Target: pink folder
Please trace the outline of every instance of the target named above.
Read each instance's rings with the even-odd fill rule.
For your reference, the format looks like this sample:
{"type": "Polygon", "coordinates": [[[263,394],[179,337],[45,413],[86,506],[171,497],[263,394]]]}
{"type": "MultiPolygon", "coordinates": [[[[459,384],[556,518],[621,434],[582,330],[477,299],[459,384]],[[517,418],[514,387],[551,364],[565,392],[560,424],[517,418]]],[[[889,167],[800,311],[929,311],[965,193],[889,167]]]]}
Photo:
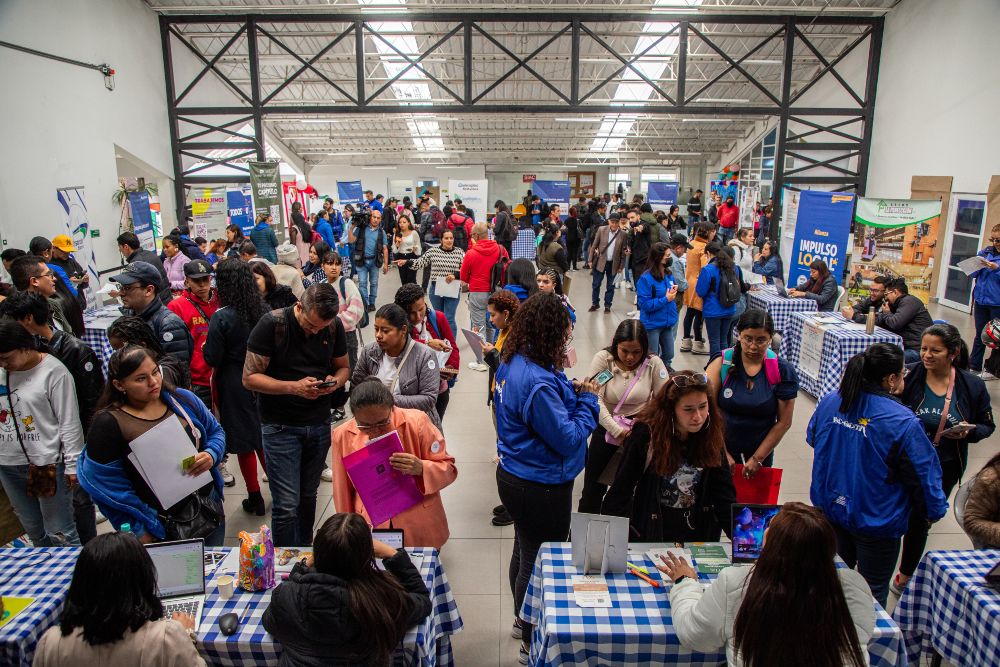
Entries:
{"type": "Polygon", "coordinates": [[[423,495],[417,487],[413,476],[397,471],[391,466],[389,459],[392,454],[403,452],[402,444],[397,431],[390,433],[370,441],[366,447],[342,458],[345,469],[360,497],[369,516],[372,526],[378,526],[422,501],[423,495]]]}

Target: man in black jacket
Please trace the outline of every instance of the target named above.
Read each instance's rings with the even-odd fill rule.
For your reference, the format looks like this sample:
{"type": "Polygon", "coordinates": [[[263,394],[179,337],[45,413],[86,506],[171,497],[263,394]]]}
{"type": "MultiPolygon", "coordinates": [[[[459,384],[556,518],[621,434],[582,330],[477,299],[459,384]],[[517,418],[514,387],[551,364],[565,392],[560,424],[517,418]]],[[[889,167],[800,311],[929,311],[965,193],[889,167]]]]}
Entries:
{"type": "Polygon", "coordinates": [[[876,313],[881,311],[885,302],[886,289],[891,280],[888,276],[876,276],[873,280],[869,292],[869,297],[864,299],[853,307],[849,306],[845,306],[841,311],[844,317],[858,323],[865,323],[869,309],[874,308],[876,313]]]}
{"type": "Polygon", "coordinates": [[[183,320],[163,305],[157,296],[160,276],[153,265],[138,260],[127,265],[120,274],[109,279],[121,285],[120,297],[125,307],[124,314],[138,316],[149,326],[165,353],[172,355],[185,366],[190,366],[193,350],[193,339],[183,320]]]}
{"type": "MultiPolygon", "coordinates": [[[[84,433],[88,430],[104,385],[104,378],[100,361],[93,350],[70,333],[57,330],[49,324],[50,310],[48,301],[41,295],[29,292],[20,292],[5,300],[0,307],[3,316],[16,320],[30,333],[47,342],[50,352],[64,364],[74,380],[80,418],[84,433]]],[[[75,486],[73,492],[74,520],[82,545],[96,536],[96,512],[92,499],[81,487],[75,486]]]]}
{"type": "Polygon", "coordinates": [[[125,232],[116,237],[119,251],[126,263],[140,261],[148,263],[155,267],[161,276],[160,288],[157,297],[166,305],[172,300],[172,296],[167,275],[159,256],[153,251],[143,249],[137,236],[131,232],[125,232]]]}
{"type": "Polygon", "coordinates": [[[897,278],[890,281],[886,287],[886,295],[881,312],[876,315],[876,324],[901,336],[904,344],[904,355],[906,363],[919,362],[922,336],[924,330],[932,325],[933,321],[923,302],[908,293],[908,287],[904,278],[897,278]]]}

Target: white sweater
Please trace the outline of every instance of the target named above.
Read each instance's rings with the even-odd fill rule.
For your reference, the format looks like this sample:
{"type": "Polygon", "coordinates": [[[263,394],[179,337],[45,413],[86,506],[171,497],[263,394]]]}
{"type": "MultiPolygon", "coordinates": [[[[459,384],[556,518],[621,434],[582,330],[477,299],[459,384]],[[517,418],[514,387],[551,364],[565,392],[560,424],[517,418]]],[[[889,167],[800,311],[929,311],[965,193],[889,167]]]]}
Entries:
{"type": "Polygon", "coordinates": [[[734,259],[735,263],[739,266],[742,272],[744,282],[750,285],[762,284],[766,281],[763,276],[753,273],[753,255],[754,247],[748,245],[734,238],[729,244],[733,249],[735,255],[734,259]]]}
{"type": "MultiPolygon", "coordinates": [[[[734,566],[723,569],[719,576],[706,590],[696,581],[685,579],[670,588],[670,600],[673,625],[683,646],[694,651],[713,653],[725,646],[728,666],[742,667],[743,662],[735,656],[733,626],[743,599],[744,585],[753,570],[750,566],[734,566]]],[[[874,603],[869,587],[858,572],[839,567],[837,571],[862,651],[868,660],[867,646],[875,627],[874,603]]]]}
{"type": "Polygon", "coordinates": [[[65,474],[75,474],[77,458],[83,447],[84,436],[79,416],[75,386],[71,375],[64,365],[53,355],[45,353],[41,362],[29,371],[0,372],[0,465],[27,465],[26,460],[17,436],[18,431],[32,463],[40,466],[58,462],[60,448],[64,452],[65,474]],[[9,414],[12,406],[14,415],[9,414]]]}

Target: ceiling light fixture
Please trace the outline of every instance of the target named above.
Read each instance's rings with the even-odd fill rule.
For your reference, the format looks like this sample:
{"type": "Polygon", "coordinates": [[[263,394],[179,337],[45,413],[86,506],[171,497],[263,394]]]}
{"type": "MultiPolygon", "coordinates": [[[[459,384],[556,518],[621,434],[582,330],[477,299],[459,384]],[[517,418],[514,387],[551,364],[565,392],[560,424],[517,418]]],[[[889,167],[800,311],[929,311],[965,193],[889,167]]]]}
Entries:
{"type": "Polygon", "coordinates": [[[315,124],[324,123],[337,123],[342,121],[336,119],[300,119],[301,123],[309,124],[311,123],[315,124]]]}
{"type": "Polygon", "coordinates": [[[361,169],[364,170],[396,170],[398,167],[391,165],[387,166],[362,166],[361,169]]]}
{"type": "Polygon", "coordinates": [[[589,123],[593,123],[602,122],[602,118],[578,118],[558,117],[553,120],[560,122],[572,122],[589,123]]]}
{"type": "Polygon", "coordinates": [[[658,155],[663,156],[698,156],[702,153],[698,152],[670,151],[663,152],[658,152],[658,155]]]}
{"type": "Polygon", "coordinates": [[[738,104],[749,103],[749,99],[745,98],[700,98],[695,100],[691,100],[692,102],[709,103],[736,103],[738,104]]]}
{"type": "Polygon", "coordinates": [[[724,118],[682,118],[682,122],[686,123],[691,122],[736,122],[736,119],[724,118]]]}

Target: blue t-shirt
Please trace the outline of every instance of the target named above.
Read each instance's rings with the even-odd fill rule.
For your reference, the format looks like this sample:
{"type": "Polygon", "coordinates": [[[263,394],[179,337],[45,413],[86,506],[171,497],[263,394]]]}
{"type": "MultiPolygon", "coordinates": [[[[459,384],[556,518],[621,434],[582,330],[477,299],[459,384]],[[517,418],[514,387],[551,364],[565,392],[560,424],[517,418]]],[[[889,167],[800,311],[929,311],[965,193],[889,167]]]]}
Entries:
{"type": "MultiPolygon", "coordinates": [[[[929,438],[933,441],[939,427],[945,400],[945,396],[935,394],[928,385],[925,385],[923,398],[919,406],[915,409],[915,413],[922,423],[929,438]]],[[[949,411],[945,428],[950,428],[956,426],[964,420],[957,407],[957,403],[953,398],[949,411]]]]}
{"type": "Polygon", "coordinates": [[[385,231],[378,227],[377,234],[371,232],[375,231],[369,225],[365,231],[364,248],[364,259],[374,259],[378,242],[380,237],[383,246],[387,245],[386,242],[385,231]]]}
{"type": "Polygon", "coordinates": [[[755,376],[750,377],[735,365],[731,367],[717,398],[719,406],[725,416],[725,437],[727,450],[739,463],[741,454],[749,460],[778,419],[778,400],[790,400],[796,397],[800,385],[794,368],[784,360],[778,359],[781,382],[772,387],[763,368],[755,376]]]}

